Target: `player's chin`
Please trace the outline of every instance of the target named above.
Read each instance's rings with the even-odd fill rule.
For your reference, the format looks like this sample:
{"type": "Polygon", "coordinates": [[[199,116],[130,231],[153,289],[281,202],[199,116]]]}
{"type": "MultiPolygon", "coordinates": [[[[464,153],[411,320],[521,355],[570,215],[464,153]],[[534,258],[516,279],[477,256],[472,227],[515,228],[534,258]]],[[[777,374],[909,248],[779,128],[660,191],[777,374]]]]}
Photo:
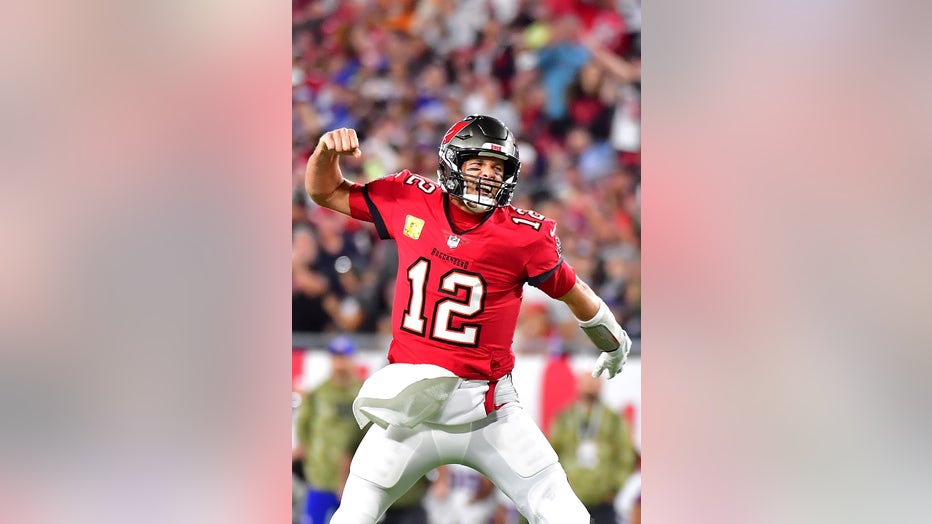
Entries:
{"type": "Polygon", "coordinates": [[[471,212],[476,213],[483,213],[488,211],[493,208],[491,205],[479,203],[471,200],[465,199],[463,201],[465,205],[471,212]]]}

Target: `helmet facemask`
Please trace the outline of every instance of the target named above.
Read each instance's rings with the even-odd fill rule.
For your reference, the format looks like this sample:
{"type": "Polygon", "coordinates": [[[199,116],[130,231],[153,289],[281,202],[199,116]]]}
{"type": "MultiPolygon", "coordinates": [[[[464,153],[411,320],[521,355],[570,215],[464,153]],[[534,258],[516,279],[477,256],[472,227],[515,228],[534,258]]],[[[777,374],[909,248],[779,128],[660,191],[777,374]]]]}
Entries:
{"type": "MultiPolygon", "coordinates": [[[[492,156],[479,151],[465,150],[451,155],[454,159],[445,163],[448,172],[445,177],[442,167],[439,174],[442,187],[451,195],[483,211],[508,205],[511,201],[516,184],[516,175],[513,169],[510,178],[507,160],[502,175],[502,179],[483,177],[462,171],[463,164],[470,159],[492,156]]],[[[502,159],[499,155],[493,156],[502,159]]]]}
{"type": "Polygon", "coordinates": [[[447,133],[439,150],[440,160],[438,171],[438,179],[443,190],[466,203],[468,207],[484,212],[495,207],[507,206],[511,201],[517,181],[520,165],[513,134],[499,121],[490,117],[473,115],[455,124],[447,133]],[[496,158],[505,162],[501,181],[491,178],[481,178],[462,172],[461,168],[466,161],[473,158],[496,158]]]}

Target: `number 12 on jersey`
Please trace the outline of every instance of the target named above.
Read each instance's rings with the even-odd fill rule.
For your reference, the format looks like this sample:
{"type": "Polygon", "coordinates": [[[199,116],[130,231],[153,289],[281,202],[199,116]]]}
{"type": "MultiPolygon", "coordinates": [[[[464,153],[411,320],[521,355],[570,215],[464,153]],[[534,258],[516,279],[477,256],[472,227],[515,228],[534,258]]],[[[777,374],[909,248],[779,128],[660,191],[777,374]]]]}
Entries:
{"type": "Polygon", "coordinates": [[[482,325],[463,323],[460,329],[453,328],[452,323],[453,317],[472,318],[482,313],[484,306],[486,284],[481,275],[454,269],[441,276],[439,292],[452,296],[437,301],[430,317],[425,316],[425,297],[431,265],[430,261],[422,257],[409,266],[406,273],[410,288],[409,300],[402,317],[402,330],[420,336],[427,336],[431,339],[446,343],[472,347],[477,346],[482,325]],[[461,288],[467,290],[464,300],[457,299],[461,288]]]}

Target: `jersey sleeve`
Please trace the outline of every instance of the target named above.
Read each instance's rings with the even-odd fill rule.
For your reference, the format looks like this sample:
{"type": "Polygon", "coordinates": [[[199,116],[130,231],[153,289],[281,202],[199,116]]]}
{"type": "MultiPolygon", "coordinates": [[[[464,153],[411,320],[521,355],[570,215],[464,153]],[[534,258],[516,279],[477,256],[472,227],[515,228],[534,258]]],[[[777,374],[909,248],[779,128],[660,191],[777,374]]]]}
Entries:
{"type": "Polygon", "coordinates": [[[556,234],[556,222],[547,218],[543,223],[539,235],[529,247],[530,258],[527,264],[528,283],[540,289],[553,298],[559,298],[566,294],[576,283],[576,273],[572,266],[564,260],[559,238],[556,234]]]}
{"type": "Polygon", "coordinates": [[[393,212],[396,207],[394,204],[400,199],[404,186],[403,182],[410,173],[405,169],[404,171],[375,180],[363,185],[354,185],[350,191],[350,211],[353,218],[373,223],[380,238],[385,239],[394,238],[386,224],[391,222],[393,212]]]}

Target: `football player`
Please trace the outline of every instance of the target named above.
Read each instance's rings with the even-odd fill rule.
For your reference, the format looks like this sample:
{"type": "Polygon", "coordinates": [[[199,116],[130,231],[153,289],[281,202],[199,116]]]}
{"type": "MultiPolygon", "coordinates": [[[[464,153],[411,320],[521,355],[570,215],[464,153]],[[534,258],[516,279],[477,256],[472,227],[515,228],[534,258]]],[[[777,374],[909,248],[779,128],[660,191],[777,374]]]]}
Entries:
{"type": "Polygon", "coordinates": [[[392,315],[393,338],[388,351],[388,365],[367,379],[353,406],[359,426],[373,422],[354,456],[340,507],[333,517],[332,524],[372,524],[419,478],[439,464],[460,463],[477,469],[497,485],[531,523],[589,524],[589,513],[574,494],[550,444],[518,400],[510,377],[515,358],[511,346],[525,282],[566,304],[594,344],[602,351],[592,375],[614,377],[625,362],[632,342],[606,305],[563,259],[554,220],[510,205],[521,169],[515,137],[503,123],[489,116],[473,115],[454,124],[441,139],[437,182],[406,170],[359,186],[344,179],[339,166],[340,155],[361,156],[356,131],[344,128],[324,133],[307,165],[306,190],[317,204],[374,224],[380,237],[397,241],[399,263],[392,315]]]}

